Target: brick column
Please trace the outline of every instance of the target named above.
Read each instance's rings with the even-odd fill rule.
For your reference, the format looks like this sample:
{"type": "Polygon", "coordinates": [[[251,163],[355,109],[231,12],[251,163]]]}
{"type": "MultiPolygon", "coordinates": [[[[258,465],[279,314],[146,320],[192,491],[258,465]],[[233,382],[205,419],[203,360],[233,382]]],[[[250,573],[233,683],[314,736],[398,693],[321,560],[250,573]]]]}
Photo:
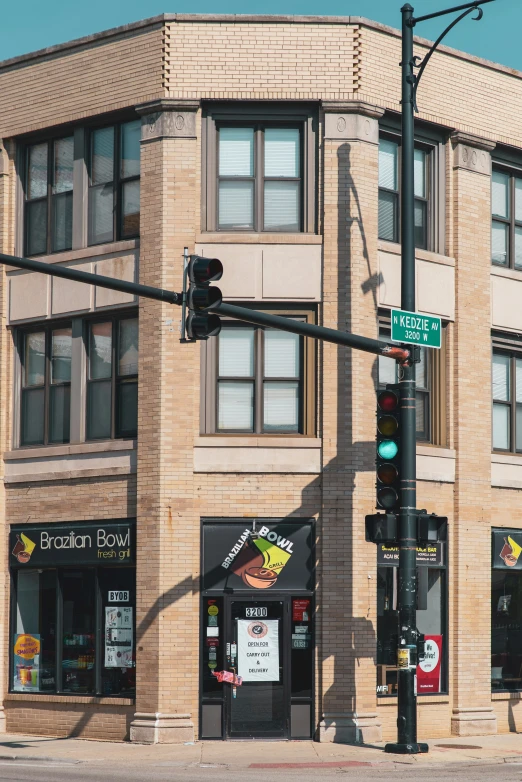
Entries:
{"type": "MultiPolygon", "coordinates": [[[[11,448],[11,401],[12,397],[11,370],[12,363],[11,336],[6,327],[8,308],[8,283],[6,273],[6,268],[3,264],[0,270],[0,398],[2,402],[0,409],[0,447],[3,453],[11,448]]],[[[14,143],[9,143],[9,155],[0,138],[0,251],[7,254],[13,253],[15,180],[14,171],[14,143]]],[[[5,672],[0,681],[0,733],[6,733],[6,724],[3,700],[8,688],[9,652],[10,647],[9,630],[9,570],[6,565],[2,570],[2,577],[0,583],[0,669],[5,672]]],[[[8,538],[6,519],[4,473],[4,461],[0,460],[0,513],[3,531],[0,541],[0,555],[2,562],[7,563],[6,543],[8,538]]]]}
{"type": "MultiPolygon", "coordinates": [[[[376,548],[364,541],[364,515],[373,511],[375,499],[375,389],[376,356],[325,343],[323,347],[323,489],[320,600],[321,651],[319,691],[322,698],[319,737],[321,741],[350,742],[371,742],[381,740],[381,728],[377,713],[375,656],[376,650],[376,548]]],[[[381,109],[362,102],[324,103],[324,290],[323,321],[325,326],[373,337],[377,336],[378,117],[383,113],[381,109]]]]}
{"type": "Polygon", "coordinates": [[[497,726],[491,703],[490,647],[491,635],[491,357],[488,346],[491,342],[490,283],[491,258],[490,252],[491,213],[490,204],[491,150],[495,144],[464,133],[454,133],[452,137],[453,151],[451,182],[452,246],[449,250],[456,260],[456,313],[454,347],[454,424],[456,455],[456,475],[454,501],[454,519],[451,528],[450,555],[450,598],[453,602],[453,630],[450,647],[453,699],[452,733],[463,736],[496,733],[497,726]]]}
{"type": "MultiPolygon", "coordinates": [[[[199,345],[179,344],[181,308],[142,298],[139,305],[140,331],[137,505],[137,688],[136,714],[130,731],[132,741],[152,743],[177,743],[195,740],[193,717],[197,715],[198,681],[198,606],[194,576],[199,566],[199,519],[194,512],[193,491],[193,440],[198,412],[199,388],[199,345]]],[[[163,100],[137,108],[142,113],[140,283],[180,291],[182,286],[182,256],[184,245],[193,253],[198,210],[197,172],[199,151],[196,136],[198,102],[163,100]]]]}

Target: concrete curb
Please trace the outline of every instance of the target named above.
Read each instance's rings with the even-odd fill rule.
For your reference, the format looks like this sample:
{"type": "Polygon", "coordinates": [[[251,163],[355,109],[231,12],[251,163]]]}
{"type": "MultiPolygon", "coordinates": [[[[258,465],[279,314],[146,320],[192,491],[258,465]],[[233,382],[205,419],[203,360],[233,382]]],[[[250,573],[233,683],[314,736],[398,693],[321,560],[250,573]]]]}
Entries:
{"type": "Polygon", "coordinates": [[[46,762],[61,763],[78,764],[86,761],[84,761],[74,758],[68,758],[48,756],[30,755],[14,755],[0,754],[0,761],[4,760],[13,761],[23,761],[46,762]]]}

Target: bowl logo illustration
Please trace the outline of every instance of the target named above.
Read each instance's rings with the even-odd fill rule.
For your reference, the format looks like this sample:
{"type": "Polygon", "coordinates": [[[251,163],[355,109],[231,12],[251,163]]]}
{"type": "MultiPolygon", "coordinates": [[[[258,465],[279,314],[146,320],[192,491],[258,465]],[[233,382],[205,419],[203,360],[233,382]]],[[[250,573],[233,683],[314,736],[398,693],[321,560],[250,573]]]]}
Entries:
{"type": "Polygon", "coordinates": [[[263,638],[268,632],[268,628],[266,624],[260,621],[256,621],[249,624],[247,630],[249,635],[253,638],[263,638]]]}
{"type": "Polygon", "coordinates": [[[19,562],[23,564],[29,562],[31,555],[35,549],[36,545],[31,539],[21,532],[17,537],[17,541],[11,555],[16,557],[19,562]]]}
{"type": "Polygon", "coordinates": [[[260,537],[245,544],[232,565],[231,569],[234,574],[240,577],[247,586],[256,589],[266,589],[274,586],[282,570],[290,558],[292,554],[264,538],[260,537]]]}
{"type": "Polygon", "coordinates": [[[522,551],[522,546],[516,543],[510,535],[506,538],[504,538],[504,545],[499,555],[507,567],[514,567],[517,563],[522,551]]]}

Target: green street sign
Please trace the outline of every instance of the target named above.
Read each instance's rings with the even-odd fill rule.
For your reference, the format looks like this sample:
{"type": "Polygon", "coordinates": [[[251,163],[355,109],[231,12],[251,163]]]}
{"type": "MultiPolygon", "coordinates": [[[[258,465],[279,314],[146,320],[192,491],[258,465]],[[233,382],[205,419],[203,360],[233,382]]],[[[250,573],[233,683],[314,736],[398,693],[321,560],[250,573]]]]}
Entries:
{"type": "Polygon", "coordinates": [[[441,318],[404,311],[391,309],[391,340],[396,342],[416,344],[441,349],[441,318]]]}

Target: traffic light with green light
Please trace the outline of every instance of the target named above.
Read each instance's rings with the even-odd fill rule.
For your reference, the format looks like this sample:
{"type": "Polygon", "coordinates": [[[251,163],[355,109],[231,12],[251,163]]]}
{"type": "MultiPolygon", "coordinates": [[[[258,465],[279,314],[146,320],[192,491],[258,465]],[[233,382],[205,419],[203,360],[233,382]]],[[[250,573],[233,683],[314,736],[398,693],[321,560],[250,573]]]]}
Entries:
{"type": "Polygon", "coordinates": [[[187,293],[187,304],[189,311],[186,323],[187,338],[195,340],[203,340],[220,333],[221,327],[221,322],[218,315],[206,311],[217,306],[222,302],[222,295],[220,289],[209,284],[222,278],[223,268],[221,261],[216,258],[206,258],[196,255],[191,255],[187,268],[189,287],[187,293]]]}
{"type": "Polygon", "coordinates": [[[398,384],[388,384],[385,389],[378,393],[377,400],[376,487],[376,507],[389,512],[398,510],[400,505],[400,388],[398,384]]]}

